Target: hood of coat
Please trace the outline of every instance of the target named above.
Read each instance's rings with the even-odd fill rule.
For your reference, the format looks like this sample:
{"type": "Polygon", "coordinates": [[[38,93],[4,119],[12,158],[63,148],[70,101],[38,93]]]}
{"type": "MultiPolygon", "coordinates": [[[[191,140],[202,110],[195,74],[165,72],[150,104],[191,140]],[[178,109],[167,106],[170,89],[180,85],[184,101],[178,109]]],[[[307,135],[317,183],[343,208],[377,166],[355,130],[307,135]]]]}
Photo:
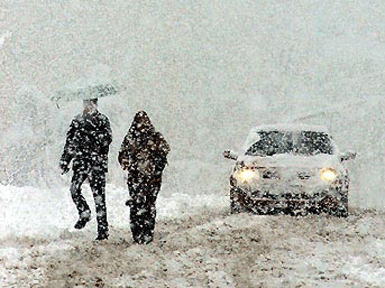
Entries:
{"type": "Polygon", "coordinates": [[[137,141],[141,142],[147,140],[151,134],[155,133],[155,129],[150,120],[146,112],[144,111],[140,111],[136,113],[136,114],[129,130],[129,139],[133,141],[137,141]]]}

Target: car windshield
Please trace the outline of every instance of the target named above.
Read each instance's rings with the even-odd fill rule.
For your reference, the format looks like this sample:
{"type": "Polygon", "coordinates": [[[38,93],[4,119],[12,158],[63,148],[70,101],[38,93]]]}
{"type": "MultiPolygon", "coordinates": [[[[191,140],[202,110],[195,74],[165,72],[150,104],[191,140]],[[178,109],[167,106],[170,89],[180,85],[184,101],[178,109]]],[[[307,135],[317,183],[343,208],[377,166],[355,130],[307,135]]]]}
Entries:
{"type": "Polygon", "coordinates": [[[332,145],[330,139],[326,133],[313,131],[302,131],[294,135],[289,131],[258,131],[259,140],[252,144],[246,152],[246,155],[253,156],[272,156],[276,154],[289,154],[311,156],[318,154],[332,154],[332,145]]]}
{"type": "Polygon", "coordinates": [[[246,155],[255,156],[271,156],[276,154],[280,154],[289,153],[293,150],[293,138],[291,132],[273,131],[259,131],[258,134],[260,139],[251,145],[249,149],[247,150],[246,155]]]}
{"type": "Polygon", "coordinates": [[[329,137],[326,133],[322,132],[308,131],[301,131],[295,150],[295,154],[310,156],[318,154],[332,154],[333,151],[331,141],[329,137]]]}

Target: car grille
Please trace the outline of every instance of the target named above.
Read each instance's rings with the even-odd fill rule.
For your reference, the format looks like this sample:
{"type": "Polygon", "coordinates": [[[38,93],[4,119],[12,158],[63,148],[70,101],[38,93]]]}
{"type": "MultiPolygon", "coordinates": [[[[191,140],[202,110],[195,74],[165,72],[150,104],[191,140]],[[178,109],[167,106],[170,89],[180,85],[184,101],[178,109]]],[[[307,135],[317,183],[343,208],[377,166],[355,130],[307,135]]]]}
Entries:
{"type": "Polygon", "coordinates": [[[297,176],[298,176],[299,179],[304,180],[308,180],[313,176],[308,172],[298,172],[297,176]]]}
{"type": "Polygon", "coordinates": [[[268,168],[260,168],[259,170],[263,179],[269,179],[282,180],[280,179],[293,180],[297,179],[304,180],[309,180],[314,177],[315,173],[310,171],[298,171],[298,169],[293,169],[287,168],[289,169],[268,168]]]}
{"type": "Polygon", "coordinates": [[[281,176],[276,169],[265,169],[261,171],[262,173],[262,178],[265,179],[281,179],[281,176]]]}

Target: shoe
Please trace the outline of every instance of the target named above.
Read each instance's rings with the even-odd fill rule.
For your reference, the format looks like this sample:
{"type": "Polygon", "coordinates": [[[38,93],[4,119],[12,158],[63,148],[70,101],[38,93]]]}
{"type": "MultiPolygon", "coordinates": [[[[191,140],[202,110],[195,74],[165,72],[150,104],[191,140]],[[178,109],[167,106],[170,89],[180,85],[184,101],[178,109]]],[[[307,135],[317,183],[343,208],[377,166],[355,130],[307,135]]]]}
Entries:
{"type": "Polygon", "coordinates": [[[144,244],[144,240],[143,235],[137,234],[139,235],[133,235],[133,239],[136,244],[144,244]]]}
{"type": "Polygon", "coordinates": [[[79,218],[79,220],[75,223],[74,228],[77,229],[83,229],[87,223],[91,220],[89,216],[88,218],[79,218]]]}
{"type": "Polygon", "coordinates": [[[96,239],[95,240],[97,241],[108,240],[109,235],[108,234],[107,232],[103,233],[99,233],[96,239]]]}
{"type": "Polygon", "coordinates": [[[138,244],[148,244],[152,242],[153,241],[153,237],[154,236],[141,234],[137,236],[132,237],[134,238],[134,242],[138,244]]]}
{"type": "Polygon", "coordinates": [[[148,244],[152,242],[153,240],[153,236],[149,235],[145,235],[143,241],[144,244],[148,244]]]}

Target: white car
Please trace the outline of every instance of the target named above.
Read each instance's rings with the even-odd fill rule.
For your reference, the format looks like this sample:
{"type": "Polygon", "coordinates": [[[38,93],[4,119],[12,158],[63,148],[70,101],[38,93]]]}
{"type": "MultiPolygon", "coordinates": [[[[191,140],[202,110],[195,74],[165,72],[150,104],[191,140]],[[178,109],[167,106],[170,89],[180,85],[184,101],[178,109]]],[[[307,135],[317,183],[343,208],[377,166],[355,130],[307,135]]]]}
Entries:
{"type": "Polygon", "coordinates": [[[224,158],[237,160],[230,176],[230,205],[232,213],[245,211],[260,214],[278,214],[305,215],[309,213],[318,214],[324,212],[337,216],[344,217],[348,216],[348,200],[349,178],[348,170],[344,165],[344,161],[355,158],[356,153],[351,152],[341,153],[325,127],[320,126],[280,124],[276,125],[266,125],[253,128],[248,135],[242,152],[236,153],[230,150],[224,151],[224,158]]]}

